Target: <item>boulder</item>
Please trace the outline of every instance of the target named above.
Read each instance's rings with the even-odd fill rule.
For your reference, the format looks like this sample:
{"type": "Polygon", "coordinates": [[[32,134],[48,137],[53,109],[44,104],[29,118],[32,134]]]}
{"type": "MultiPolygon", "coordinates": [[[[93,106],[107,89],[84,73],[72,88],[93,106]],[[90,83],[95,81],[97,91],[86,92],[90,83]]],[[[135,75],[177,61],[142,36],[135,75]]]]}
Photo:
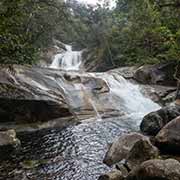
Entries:
{"type": "Polygon", "coordinates": [[[142,163],[142,162],[152,159],[158,158],[159,153],[158,149],[154,146],[153,146],[149,140],[145,139],[142,139],[140,140],[134,144],[134,145],[129,153],[127,158],[126,161],[126,166],[131,170],[142,163]]]}
{"type": "Polygon", "coordinates": [[[14,130],[8,130],[6,131],[0,131],[0,158],[1,160],[5,160],[9,159],[14,152],[20,147],[20,142],[18,138],[17,140],[16,133],[14,130]]]}
{"type": "Polygon", "coordinates": [[[121,172],[122,171],[116,170],[114,170],[110,172],[101,176],[100,176],[98,180],[124,180],[124,178],[121,172]]]}
{"type": "Polygon", "coordinates": [[[177,161],[173,159],[161,160],[156,159],[152,160],[146,161],[139,166],[139,167],[132,170],[126,179],[127,180],[179,180],[180,178],[180,163],[177,161]]]}
{"type": "Polygon", "coordinates": [[[180,106],[173,106],[175,105],[171,106],[164,107],[161,109],[155,112],[153,112],[149,114],[144,117],[142,122],[140,126],[141,131],[146,134],[149,135],[157,135],[158,132],[169,122],[175,118],[179,116],[180,116],[180,106]]]}
{"type": "Polygon", "coordinates": [[[134,79],[141,83],[146,84],[155,84],[169,86],[176,86],[176,81],[173,76],[175,71],[176,66],[176,62],[169,62],[165,64],[148,65],[142,66],[136,70],[136,71],[134,74],[134,79]]]}
{"type": "Polygon", "coordinates": [[[111,146],[106,154],[103,162],[109,166],[110,166],[126,158],[126,157],[134,145],[135,143],[141,139],[147,138],[146,137],[138,133],[129,133],[131,134],[127,134],[123,135],[114,142],[111,146]]]}
{"type": "Polygon", "coordinates": [[[157,135],[155,138],[156,140],[156,144],[160,149],[163,152],[180,154],[180,116],[170,122],[164,127],[161,130],[157,135]]]}

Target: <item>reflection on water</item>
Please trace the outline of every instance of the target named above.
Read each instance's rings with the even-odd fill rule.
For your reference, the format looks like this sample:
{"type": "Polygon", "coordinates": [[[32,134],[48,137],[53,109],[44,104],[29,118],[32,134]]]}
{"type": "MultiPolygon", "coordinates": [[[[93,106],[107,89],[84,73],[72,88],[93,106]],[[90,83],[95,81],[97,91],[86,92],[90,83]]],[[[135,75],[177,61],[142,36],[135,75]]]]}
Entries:
{"type": "Polygon", "coordinates": [[[7,179],[18,180],[22,179],[43,180],[96,180],[101,174],[110,170],[102,161],[108,147],[108,143],[112,142],[114,138],[126,132],[134,125],[131,121],[130,117],[125,118],[120,118],[106,119],[98,121],[93,121],[93,120],[74,126],[68,127],[64,129],[49,130],[27,134],[20,134],[19,137],[22,142],[22,150],[17,156],[12,158],[10,162],[1,162],[0,169],[1,179],[7,179]],[[23,163],[28,161],[33,162],[32,160],[35,160],[33,165],[30,169],[23,165],[23,163]]]}

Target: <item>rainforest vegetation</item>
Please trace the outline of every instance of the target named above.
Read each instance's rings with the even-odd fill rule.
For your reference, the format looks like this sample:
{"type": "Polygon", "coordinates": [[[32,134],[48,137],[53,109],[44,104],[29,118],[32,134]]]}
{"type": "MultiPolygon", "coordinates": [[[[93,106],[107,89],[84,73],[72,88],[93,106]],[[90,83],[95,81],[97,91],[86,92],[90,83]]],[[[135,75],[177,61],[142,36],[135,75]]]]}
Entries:
{"type": "Polygon", "coordinates": [[[115,66],[119,66],[139,64],[152,64],[167,61],[176,61],[180,59],[180,0],[174,0],[117,0],[115,8],[109,8],[109,2],[105,1],[103,5],[97,4],[97,6],[87,5],[82,4],[75,0],[67,0],[66,2],[62,0],[0,0],[0,64],[33,64],[37,62],[40,52],[44,49],[52,45],[53,39],[57,39],[66,43],[76,43],[81,49],[86,48],[93,49],[99,60],[105,59],[110,61],[115,66]]]}

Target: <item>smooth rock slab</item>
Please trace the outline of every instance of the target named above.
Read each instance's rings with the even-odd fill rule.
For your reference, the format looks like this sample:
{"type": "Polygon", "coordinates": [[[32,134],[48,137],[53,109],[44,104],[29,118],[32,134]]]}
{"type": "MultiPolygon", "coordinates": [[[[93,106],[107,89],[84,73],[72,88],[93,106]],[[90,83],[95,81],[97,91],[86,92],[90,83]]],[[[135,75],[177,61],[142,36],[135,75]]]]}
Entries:
{"type": "Polygon", "coordinates": [[[180,180],[180,163],[177,161],[173,159],[161,160],[153,159],[155,160],[150,160],[143,163],[137,168],[136,168],[130,172],[130,173],[126,179],[127,180],[180,180]]]}
{"type": "Polygon", "coordinates": [[[161,130],[157,135],[155,138],[156,142],[156,144],[160,149],[163,152],[180,154],[180,115],[179,117],[175,119],[170,122],[164,127],[161,130]]]}
{"type": "Polygon", "coordinates": [[[110,166],[126,158],[126,157],[134,145],[135,143],[141,139],[148,138],[138,133],[129,133],[131,134],[126,134],[122,136],[113,143],[106,154],[103,162],[109,166],[110,166]]]}

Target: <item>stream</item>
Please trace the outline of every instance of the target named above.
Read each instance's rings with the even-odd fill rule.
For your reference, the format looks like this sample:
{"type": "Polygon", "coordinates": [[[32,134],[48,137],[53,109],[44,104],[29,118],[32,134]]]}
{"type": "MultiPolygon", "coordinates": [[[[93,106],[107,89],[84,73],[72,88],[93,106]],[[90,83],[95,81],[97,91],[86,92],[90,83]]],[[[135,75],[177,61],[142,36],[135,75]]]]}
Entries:
{"type": "MultiPolygon", "coordinates": [[[[66,45],[66,51],[56,55],[48,69],[61,70],[65,71],[67,83],[60,78],[49,77],[57,82],[61,88],[67,101],[68,106],[75,118],[79,119],[80,123],[63,128],[45,129],[47,130],[26,133],[20,132],[18,136],[22,143],[22,150],[9,161],[0,163],[0,179],[5,180],[24,180],[28,179],[35,180],[97,180],[100,175],[110,170],[110,168],[103,164],[103,159],[110,143],[114,142],[114,139],[125,133],[135,131],[139,131],[139,125],[143,117],[148,113],[156,110],[161,107],[143,95],[138,85],[133,84],[118,74],[114,73],[89,73],[83,71],[83,61],[81,56],[82,52],[80,51],[72,51],[72,46],[66,45]]],[[[46,90],[45,85],[31,81],[36,87],[37,85],[39,89],[46,90]]]]}

